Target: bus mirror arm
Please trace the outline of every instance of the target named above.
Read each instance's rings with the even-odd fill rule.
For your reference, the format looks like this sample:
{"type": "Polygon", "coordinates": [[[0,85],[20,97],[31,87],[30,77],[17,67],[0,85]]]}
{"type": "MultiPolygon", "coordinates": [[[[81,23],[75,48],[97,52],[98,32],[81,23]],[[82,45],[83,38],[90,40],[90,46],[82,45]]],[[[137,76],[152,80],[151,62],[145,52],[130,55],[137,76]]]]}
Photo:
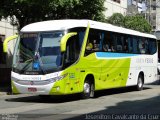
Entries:
{"type": "Polygon", "coordinates": [[[3,45],[3,52],[6,53],[7,53],[8,47],[8,42],[17,38],[18,36],[19,35],[15,35],[8,37],[4,40],[3,45]]]}
{"type": "Polygon", "coordinates": [[[72,32],[68,33],[62,37],[60,45],[61,49],[60,48],[61,52],[65,52],[66,50],[66,44],[69,38],[73,36],[77,35],[77,32],[72,32]]]}

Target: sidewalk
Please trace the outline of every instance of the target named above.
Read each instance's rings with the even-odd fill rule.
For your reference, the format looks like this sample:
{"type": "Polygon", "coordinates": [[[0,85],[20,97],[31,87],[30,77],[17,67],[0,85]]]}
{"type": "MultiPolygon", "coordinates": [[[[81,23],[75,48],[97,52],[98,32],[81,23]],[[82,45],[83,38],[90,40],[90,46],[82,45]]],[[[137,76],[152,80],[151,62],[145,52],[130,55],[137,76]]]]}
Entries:
{"type": "Polygon", "coordinates": [[[4,88],[0,87],[0,97],[2,95],[6,95],[7,94],[7,90],[6,89],[8,88],[4,88]]]}
{"type": "Polygon", "coordinates": [[[0,86],[0,97],[2,95],[6,95],[11,93],[11,90],[9,86],[0,86]]]}

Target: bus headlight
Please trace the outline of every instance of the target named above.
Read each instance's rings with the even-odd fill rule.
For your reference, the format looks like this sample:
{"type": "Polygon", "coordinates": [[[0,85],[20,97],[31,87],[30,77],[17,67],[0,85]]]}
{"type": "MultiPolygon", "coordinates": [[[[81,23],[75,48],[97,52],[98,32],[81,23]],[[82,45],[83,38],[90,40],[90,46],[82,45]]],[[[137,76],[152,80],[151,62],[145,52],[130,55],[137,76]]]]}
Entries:
{"type": "Polygon", "coordinates": [[[63,75],[62,75],[52,78],[49,79],[49,80],[51,83],[54,82],[58,81],[64,78],[69,74],[67,73],[63,75]]]}

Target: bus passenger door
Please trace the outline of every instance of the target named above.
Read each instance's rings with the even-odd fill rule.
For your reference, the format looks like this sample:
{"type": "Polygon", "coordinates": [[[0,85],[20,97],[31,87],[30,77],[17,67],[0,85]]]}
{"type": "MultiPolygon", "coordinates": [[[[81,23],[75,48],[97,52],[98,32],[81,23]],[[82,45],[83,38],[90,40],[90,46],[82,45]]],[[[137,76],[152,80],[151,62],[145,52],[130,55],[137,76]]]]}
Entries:
{"type": "Polygon", "coordinates": [[[67,72],[69,77],[68,78],[64,83],[65,85],[66,83],[65,89],[65,93],[69,94],[78,92],[80,91],[79,88],[79,74],[77,64],[80,53],[80,47],[79,43],[80,44],[78,40],[78,36],[76,33],[76,35],[69,37],[66,42],[66,47],[64,52],[63,53],[63,64],[65,71],[66,72],[67,72]]]}

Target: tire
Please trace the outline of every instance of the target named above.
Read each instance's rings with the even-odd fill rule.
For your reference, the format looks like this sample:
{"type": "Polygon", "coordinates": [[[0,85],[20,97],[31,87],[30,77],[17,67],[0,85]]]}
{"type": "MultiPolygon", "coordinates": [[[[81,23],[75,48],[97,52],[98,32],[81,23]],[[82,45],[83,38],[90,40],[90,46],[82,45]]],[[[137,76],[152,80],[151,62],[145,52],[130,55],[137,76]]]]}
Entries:
{"type": "Polygon", "coordinates": [[[142,75],[139,75],[138,78],[137,83],[136,90],[139,91],[143,90],[144,80],[142,75]]]}
{"type": "Polygon", "coordinates": [[[83,87],[82,98],[84,99],[93,98],[94,96],[94,84],[93,83],[88,81],[89,80],[85,80],[83,87]]]}
{"type": "Polygon", "coordinates": [[[160,74],[160,70],[158,69],[157,70],[159,76],[160,74]]]}

